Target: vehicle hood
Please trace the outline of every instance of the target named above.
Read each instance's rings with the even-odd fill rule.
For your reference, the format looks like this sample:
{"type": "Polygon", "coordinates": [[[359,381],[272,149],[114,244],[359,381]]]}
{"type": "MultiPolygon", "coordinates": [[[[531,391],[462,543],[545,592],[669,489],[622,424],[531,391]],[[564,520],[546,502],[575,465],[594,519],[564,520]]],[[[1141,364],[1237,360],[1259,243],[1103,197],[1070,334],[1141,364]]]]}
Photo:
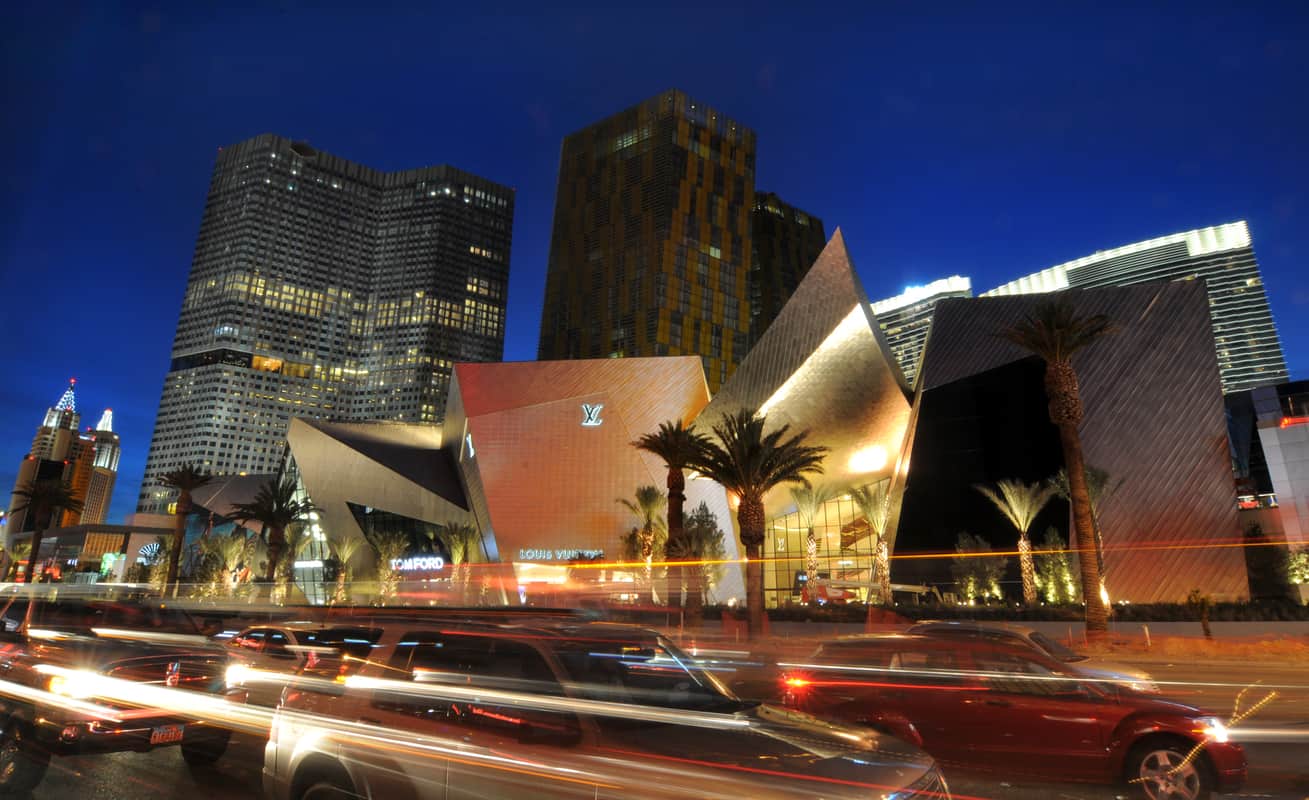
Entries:
{"type": "Polygon", "coordinates": [[[1171,716],[1192,717],[1212,716],[1210,713],[1196,707],[1176,701],[1164,699],[1156,695],[1139,692],[1124,688],[1120,688],[1115,694],[1118,703],[1136,713],[1158,714],[1171,716]]]}
{"type": "Polygon", "coordinates": [[[1153,677],[1145,670],[1141,668],[1124,664],[1091,657],[1071,664],[1078,674],[1089,679],[1137,683],[1151,687],[1155,686],[1153,677]]]}
{"type": "Polygon", "coordinates": [[[690,754],[705,766],[745,767],[755,770],[894,788],[907,786],[921,779],[935,767],[932,758],[916,747],[897,738],[866,728],[832,724],[807,714],[764,704],[733,715],[749,723],[740,730],[679,726],[674,733],[654,727],[606,731],[604,743],[655,756],[683,759],[690,754]]]}
{"type": "Polygon", "coordinates": [[[99,669],[111,663],[140,658],[152,658],[171,657],[198,660],[227,659],[223,648],[207,644],[198,636],[195,641],[149,642],[133,639],[110,638],[93,635],[69,635],[52,640],[41,641],[33,640],[32,653],[42,660],[72,666],[86,667],[99,669]]]}

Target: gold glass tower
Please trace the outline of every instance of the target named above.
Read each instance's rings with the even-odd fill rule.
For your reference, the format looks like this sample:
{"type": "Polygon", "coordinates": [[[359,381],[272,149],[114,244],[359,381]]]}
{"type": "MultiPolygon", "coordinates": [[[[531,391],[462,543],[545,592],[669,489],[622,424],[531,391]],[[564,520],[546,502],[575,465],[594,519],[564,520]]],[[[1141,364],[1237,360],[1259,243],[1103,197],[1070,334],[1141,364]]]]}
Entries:
{"type": "Polygon", "coordinates": [[[755,132],[680,92],[672,89],[566,137],[563,143],[538,353],[540,360],[659,355],[700,355],[712,390],[725,381],[748,348],[750,316],[747,279],[751,264],[751,216],[754,200],[755,132]]]}

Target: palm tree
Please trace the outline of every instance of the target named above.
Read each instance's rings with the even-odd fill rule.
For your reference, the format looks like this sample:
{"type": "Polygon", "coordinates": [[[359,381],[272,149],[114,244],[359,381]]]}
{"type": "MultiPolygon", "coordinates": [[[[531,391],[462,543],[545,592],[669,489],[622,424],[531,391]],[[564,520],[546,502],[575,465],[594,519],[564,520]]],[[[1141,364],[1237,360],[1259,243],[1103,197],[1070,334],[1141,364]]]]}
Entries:
{"type": "Polygon", "coordinates": [[[288,527],[309,518],[310,514],[319,510],[312,502],[295,499],[296,489],[295,482],[289,478],[279,481],[271,479],[260,486],[255,496],[250,502],[234,504],[232,517],[244,526],[252,520],[261,524],[268,551],[265,580],[271,582],[275,580],[279,563],[286,544],[285,534],[288,527]]]}
{"type": "Polygon", "coordinates": [[[467,602],[471,556],[480,534],[478,527],[467,522],[456,522],[440,526],[436,533],[449,551],[452,564],[452,580],[459,588],[461,602],[467,602]]]}
{"type": "Polygon", "coordinates": [[[80,513],[84,505],[75,495],[71,485],[60,479],[42,479],[29,482],[26,487],[17,490],[12,494],[21,500],[13,511],[27,511],[33,520],[33,533],[31,539],[31,549],[25,573],[25,582],[30,584],[34,577],[35,563],[39,556],[40,548],[44,532],[50,525],[57,511],[80,513]]]}
{"type": "MultiPolygon", "coordinates": [[[[1099,512],[1102,502],[1122,485],[1123,479],[1115,481],[1107,470],[1088,464],[1085,469],[1087,489],[1091,505],[1092,518],[1096,543],[1096,556],[1102,584],[1106,579],[1103,551],[1102,531],[1099,522],[1099,512]]],[[[1057,496],[1069,501],[1071,496],[1069,486],[1067,469],[1060,469],[1050,481],[1050,485],[1054,488],[1057,496]]]]}
{"type": "Polygon", "coordinates": [[[399,573],[391,564],[410,550],[411,542],[408,533],[403,530],[386,528],[378,529],[371,525],[365,531],[365,535],[376,556],[377,561],[378,587],[379,600],[383,604],[395,594],[399,580],[399,573]]]}
{"type": "Polygon", "coordinates": [[[366,543],[364,538],[348,533],[338,533],[333,535],[329,535],[327,541],[329,549],[338,563],[336,582],[336,587],[332,600],[333,605],[346,602],[349,596],[348,583],[352,569],[349,564],[359,550],[366,543]]]}
{"type": "Polygon", "coordinates": [[[645,565],[644,569],[645,579],[650,587],[652,604],[654,602],[653,591],[652,570],[651,566],[655,547],[656,529],[666,530],[666,522],[658,513],[667,503],[666,497],[656,486],[646,485],[637,488],[635,501],[621,498],[617,501],[631,512],[641,523],[639,536],[640,556],[645,565]]]}
{"type": "Polygon", "coordinates": [[[1036,606],[1038,599],[1034,564],[1031,544],[1028,532],[1035,518],[1055,494],[1053,486],[1039,482],[1028,484],[1015,480],[1002,480],[997,483],[999,492],[987,486],[977,484],[974,488],[990,500],[1019,531],[1018,548],[1024,603],[1029,606],[1036,606]]]}
{"type": "Polygon", "coordinates": [[[247,548],[247,537],[238,530],[229,535],[210,536],[200,541],[203,552],[214,555],[222,565],[218,581],[217,594],[228,594],[231,585],[230,577],[242,560],[247,548]]]}
{"type": "MultiPolygon", "coordinates": [[[[860,514],[868,524],[875,539],[875,566],[873,579],[877,586],[877,601],[884,605],[890,605],[893,601],[889,563],[894,541],[885,535],[889,509],[889,478],[881,481],[851,490],[850,496],[860,514]]],[[[871,619],[873,601],[871,596],[868,601],[868,610],[871,619]]]]}
{"type": "Polygon", "coordinates": [[[764,495],[782,483],[807,483],[807,475],[823,473],[822,461],[828,451],[827,447],[806,445],[807,431],[788,437],[789,425],[765,433],[766,418],[750,409],[742,409],[723,418],[713,429],[715,440],[705,444],[692,466],[702,474],[714,480],[730,493],[736,502],[740,539],[747,553],[747,604],[751,637],[762,633],[764,608],[761,550],[765,533],[764,495]]]}
{"type": "Polygon", "coordinates": [[[1044,381],[1050,420],[1058,428],[1068,476],[1077,548],[1083,556],[1080,560],[1083,596],[1086,606],[1086,628],[1088,636],[1099,638],[1107,634],[1107,610],[1101,598],[1099,567],[1096,559],[1088,556],[1094,553],[1094,525],[1078,427],[1084,414],[1076,373],[1071,363],[1072,356],[1113,330],[1112,322],[1104,315],[1079,316],[1068,299],[1058,298],[1039,305],[1021,321],[1001,331],[999,335],[1042,358],[1047,363],[1044,381]]]}
{"type": "Polygon", "coordinates": [[[5,581],[12,581],[16,576],[19,569],[20,562],[29,558],[31,551],[31,543],[30,542],[17,542],[12,544],[8,551],[11,559],[5,577],[5,581]]]}
{"type": "Polygon", "coordinates": [[[806,546],[806,584],[809,597],[813,598],[816,584],[818,565],[817,542],[815,534],[815,521],[818,514],[826,503],[835,496],[835,491],[829,486],[818,486],[802,485],[791,488],[791,495],[802,526],[807,527],[806,546]]]}
{"type": "Polygon", "coordinates": [[[158,484],[178,492],[178,498],[175,505],[173,542],[170,550],[168,571],[166,578],[165,590],[176,583],[178,579],[178,568],[184,540],[186,521],[193,508],[192,492],[212,482],[212,476],[193,464],[187,464],[163,475],[157,480],[158,484]]]}
{"type": "Polygon", "coordinates": [[[297,521],[288,525],[285,530],[285,541],[284,552],[278,572],[278,590],[280,599],[284,600],[290,598],[291,590],[294,585],[294,564],[301,554],[309,547],[313,540],[310,528],[302,523],[297,521]]]}
{"type": "MultiPolygon", "coordinates": [[[[693,431],[693,427],[684,427],[681,418],[673,421],[661,423],[657,431],[640,437],[631,444],[662,459],[667,469],[667,508],[668,549],[670,553],[681,553],[677,560],[687,560],[685,555],[690,549],[688,542],[684,541],[684,520],[685,482],[684,471],[707,441],[706,437],[693,431]]],[[[687,595],[685,617],[691,627],[698,627],[702,614],[702,596],[698,590],[698,583],[693,577],[687,595]]],[[[674,583],[680,587],[685,577],[683,568],[677,567],[674,573],[674,583]]]]}

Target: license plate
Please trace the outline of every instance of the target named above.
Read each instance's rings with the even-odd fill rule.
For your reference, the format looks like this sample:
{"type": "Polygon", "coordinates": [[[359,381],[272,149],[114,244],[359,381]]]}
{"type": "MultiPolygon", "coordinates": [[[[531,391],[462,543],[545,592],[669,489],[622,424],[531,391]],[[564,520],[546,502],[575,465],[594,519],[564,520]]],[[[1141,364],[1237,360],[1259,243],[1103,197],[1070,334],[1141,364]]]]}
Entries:
{"type": "Polygon", "coordinates": [[[175,743],[182,741],[185,725],[167,725],[153,728],[151,732],[150,741],[151,745],[175,743]]]}

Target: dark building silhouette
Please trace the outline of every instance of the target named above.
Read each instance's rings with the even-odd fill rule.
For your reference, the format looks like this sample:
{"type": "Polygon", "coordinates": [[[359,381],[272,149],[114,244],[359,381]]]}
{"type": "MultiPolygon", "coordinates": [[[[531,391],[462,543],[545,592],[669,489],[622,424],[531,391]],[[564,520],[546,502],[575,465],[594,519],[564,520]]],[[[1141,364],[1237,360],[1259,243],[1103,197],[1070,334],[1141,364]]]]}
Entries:
{"type": "Polygon", "coordinates": [[[775,193],[756,193],[752,217],[752,262],[748,275],[751,345],[758,340],[774,319],[826,245],[826,237],[822,220],[781,200],[775,193]]]}

